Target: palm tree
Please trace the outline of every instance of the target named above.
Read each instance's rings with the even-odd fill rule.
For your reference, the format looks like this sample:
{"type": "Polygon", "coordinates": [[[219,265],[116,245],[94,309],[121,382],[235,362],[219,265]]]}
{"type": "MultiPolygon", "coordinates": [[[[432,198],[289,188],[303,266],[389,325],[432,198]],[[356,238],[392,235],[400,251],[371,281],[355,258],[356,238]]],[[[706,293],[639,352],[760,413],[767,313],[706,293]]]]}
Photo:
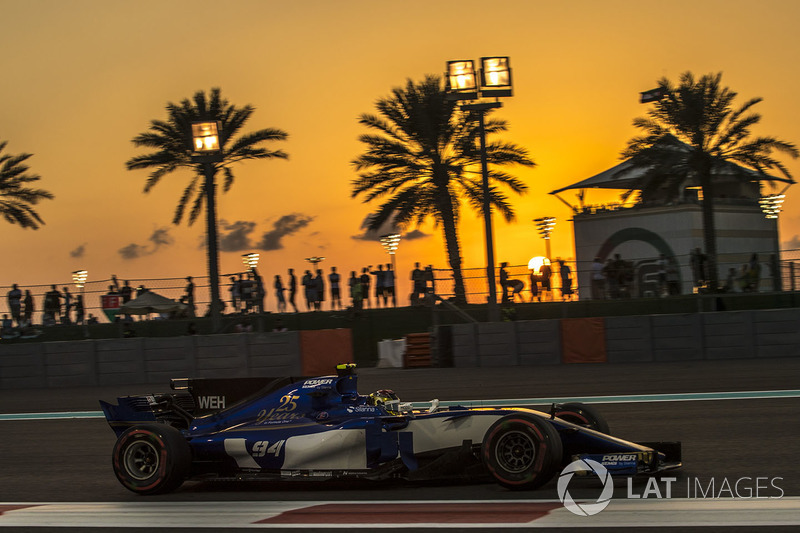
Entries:
{"type": "Polygon", "coordinates": [[[0,143],[0,213],[9,223],[18,224],[24,228],[38,229],[39,224],[45,224],[33,207],[42,199],[54,199],[53,194],[46,190],[27,187],[26,184],[40,180],[40,176],[28,173],[29,168],[24,162],[33,155],[25,153],[17,155],[4,154],[3,151],[7,145],[7,141],[0,143]]]}
{"type": "MultiPolygon", "coordinates": [[[[477,112],[462,112],[455,102],[449,101],[438,77],[428,76],[418,84],[409,79],[404,88],[394,88],[390,97],[378,100],[376,107],[380,115],[361,114],[359,123],[379,133],[361,135],[359,140],[366,145],[366,152],[351,162],[360,175],[352,183],[352,198],[362,194],[364,203],[384,197],[383,202],[370,217],[369,229],[377,229],[390,218],[402,230],[431,217],[437,226],[441,225],[445,239],[449,264],[453,272],[456,301],[466,302],[457,229],[461,200],[465,200],[473,209],[482,212],[483,202],[479,139],[479,124],[477,112]]],[[[507,196],[495,186],[499,184],[520,195],[527,190],[527,186],[518,179],[496,168],[503,165],[517,164],[532,167],[534,163],[525,149],[511,143],[487,142],[487,162],[494,167],[490,169],[490,202],[509,222],[515,217],[507,196]]],[[[507,123],[502,120],[493,119],[486,122],[486,135],[507,131],[507,123]]]]}
{"type": "Polygon", "coordinates": [[[745,181],[753,180],[753,170],[766,180],[775,179],[765,174],[766,170],[779,170],[791,183],[792,179],[787,168],[773,156],[773,152],[782,152],[794,158],[799,157],[796,145],[771,137],[752,137],[750,130],[762,117],[750,109],[763,99],[754,97],[735,109],[732,102],[738,94],[721,85],[721,73],[705,75],[697,79],[689,72],[684,72],[677,87],[664,77],[657,83],[663,96],[644,117],[635,118],[633,124],[644,133],[630,140],[621,157],[630,159],[632,166],[647,169],[643,177],[647,187],[659,186],[675,192],[685,180],[693,179],[700,184],[703,196],[702,209],[704,243],[708,260],[710,290],[717,291],[718,285],[716,235],[714,217],[714,175],[722,172],[738,174],[745,181]]]}
{"type": "Polygon", "coordinates": [[[188,218],[189,225],[193,224],[205,207],[209,270],[213,317],[222,309],[219,293],[218,244],[216,210],[216,173],[222,171],[224,175],[223,191],[227,192],[235,179],[231,166],[238,162],[251,159],[289,158],[287,154],[279,149],[274,151],[258,146],[261,142],[287,140],[288,134],[281,130],[269,128],[243,134],[235,138],[255,110],[251,105],[236,107],[221,97],[219,88],[213,88],[208,96],[202,91],[196,92],[192,100],[186,99],[178,105],[169,102],[166,109],[168,117],[167,121],[152,120],[149,131],[138,135],[131,141],[137,146],[153,149],[151,153],[130,158],[126,164],[128,170],[152,168],[143,191],[148,192],[166,175],[180,168],[187,168],[194,174],[178,202],[173,219],[174,224],[180,224],[188,204],[192,205],[188,218]],[[218,121],[221,154],[217,162],[199,161],[193,158],[193,143],[191,126],[194,121],[218,121]]]}

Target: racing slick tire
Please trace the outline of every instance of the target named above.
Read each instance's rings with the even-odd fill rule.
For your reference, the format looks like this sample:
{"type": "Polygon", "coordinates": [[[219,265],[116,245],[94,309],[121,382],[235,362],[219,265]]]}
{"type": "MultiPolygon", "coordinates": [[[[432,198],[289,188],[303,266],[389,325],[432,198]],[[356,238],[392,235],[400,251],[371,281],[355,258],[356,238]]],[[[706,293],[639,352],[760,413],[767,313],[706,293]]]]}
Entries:
{"type": "Polygon", "coordinates": [[[571,423],[585,427],[606,434],[610,434],[609,426],[606,420],[600,412],[592,406],[577,402],[563,404],[557,407],[555,411],[555,416],[571,423]]]}
{"type": "Polygon", "coordinates": [[[537,417],[520,415],[509,415],[495,422],[486,433],[482,446],[482,458],[490,473],[500,485],[513,490],[531,490],[539,487],[548,482],[561,467],[563,450],[560,437],[556,429],[547,421],[537,417]]]}
{"type": "Polygon", "coordinates": [[[162,424],[150,424],[131,427],[120,435],[114,447],[112,456],[114,472],[123,486],[136,493],[142,495],[165,493],[177,489],[189,475],[191,466],[191,450],[186,440],[176,428],[162,424]]]}

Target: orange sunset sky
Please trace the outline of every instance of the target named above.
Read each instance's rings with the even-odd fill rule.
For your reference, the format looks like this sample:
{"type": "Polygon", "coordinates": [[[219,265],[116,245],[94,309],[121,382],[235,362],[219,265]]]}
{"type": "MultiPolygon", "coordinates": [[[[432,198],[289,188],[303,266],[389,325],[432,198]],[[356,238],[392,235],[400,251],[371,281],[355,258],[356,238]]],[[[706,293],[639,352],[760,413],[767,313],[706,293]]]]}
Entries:
{"type": "MultiPolygon", "coordinates": [[[[7,154],[34,153],[28,164],[56,198],[38,206],[46,225],[35,232],[2,222],[4,256],[0,266],[0,285],[68,284],[72,270],[88,269],[90,279],[206,276],[202,218],[193,226],[171,224],[174,207],[190,176],[182,171],[166,177],[148,195],[142,192],[148,171],[126,171],[125,161],[142,152],[129,142],[155,119],[165,119],[164,105],[217,86],[231,103],[257,108],[246,130],[274,127],[289,132],[289,141],[270,145],[288,152],[291,159],[240,163],[232,191],[219,197],[220,232],[231,251],[221,252],[221,272],[241,271],[241,254],[252,249],[287,214],[309,223],[273,242],[278,249],[262,252],[260,270],[267,280],[291,267],[304,271],[306,256],[321,255],[343,273],[389,260],[378,243],[354,238],[373,207],[349,196],[355,174],[349,162],[363,151],[357,118],[408,78],[420,80],[427,74],[443,74],[446,60],[508,54],[513,69],[515,93],[496,114],[511,123],[504,138],[526,147],[538,166],[514,171],[530,186],[526,196],[512,198],[518,219],[509,225],[495,215],[496,259],[518,266],[545,249],[530,220],[545,215],[559,218],[552,240],[553,256],[574,257],[569,209],[548,192],[605,170],[618,162],[618,155],[634,132],[631,121],[647,111],[637,97],[664,75],[675,81],[687,69],[698,75],[722,70],[724,84],[739,92],[738,104],[758,95],[765,99],[756,108],[764,117],[754,131],[800,144],[800,124],[797,99],[800,3],[788,0],[594,1],[341,1],[75,0],[0,0],[4,73],[0,91],[0,140],[8,140],[7,154]]],[[[439,231],[428,225],[418,228],[429,237],[402,241],[396,258],[402,281],[416,260],[442,269],[448,265],[439,231]]],[[[465,267],[485,266],[482,223],[476,214],[465,210],[460,232],[465,267]]],[[[800,194],[789,188],[780,221],[781,242],[800,249],[800,194]]],[[[784,160],[798,180],[800,161],[784,160]]],[[[588,203],[603,200],[589,190],[588,203]]]]}

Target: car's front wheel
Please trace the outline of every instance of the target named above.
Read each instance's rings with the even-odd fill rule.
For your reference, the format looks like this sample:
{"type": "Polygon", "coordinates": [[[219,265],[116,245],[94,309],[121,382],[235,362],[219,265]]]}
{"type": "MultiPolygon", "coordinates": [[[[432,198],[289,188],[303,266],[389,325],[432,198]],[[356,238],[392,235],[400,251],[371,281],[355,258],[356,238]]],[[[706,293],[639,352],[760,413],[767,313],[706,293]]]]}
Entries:
{"type": "Polygon", "coordinates": [[[120,435],[114,447],[112,458],[114,471],[120,482],[128,489],[142,495],[168,492],[177,489],[189,475],[191,464],[191,451],[187,442],[178,430],[170,426],[159,424],[149,424],[132,427],[120,435]]]}
{"type": "Polygon", "coordinates": [[[486,433],[482,447],[482,454],[484,462],[491,474],[499,484],[512,489],[534,489],[548,482],[561,466],[563,450],[561,440],[555,428],[547,421],[534,416],[510,415],[495,422],[486,433]]]}
{"type": "Polygon", "coordinates": [[[604,416],[595,407],[578,402],[572,402],[557,406],[555,412],[555,416],[569,422],[606,434],[610,434],[609,426],[604,416]]]}

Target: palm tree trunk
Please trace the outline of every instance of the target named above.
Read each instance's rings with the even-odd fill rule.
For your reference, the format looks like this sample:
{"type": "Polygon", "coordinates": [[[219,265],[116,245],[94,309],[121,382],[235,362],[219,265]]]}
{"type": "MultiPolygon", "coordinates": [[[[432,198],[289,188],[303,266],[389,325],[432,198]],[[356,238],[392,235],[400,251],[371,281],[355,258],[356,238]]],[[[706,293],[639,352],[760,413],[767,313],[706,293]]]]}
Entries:
{"type": "Polygon", "coordinates": [[[448,257],[448,261],[453,275],[455,300],[457,304],[466,304],[466,296],[462,271],[462,264],[454,212],[448,196],[440,205],[440,211],[442,214],[442,223],[448,257]]]}
{"type": "Polygon", "coordinates": [[[719,289],[718,266],[714,209],[714,205],[713,186],[711,174],[711,166],[705,163],[701,171],[701,184],[703,192],[702,215],[705,252],[707,257],[706,278],[708,290],[715,294],[719,289]]]}
{"type": "Polygon", "coordinates": [[[219,291],[218,235],[217,230],[216,203],[216,188],[215,179],[216,169],[212,163],[206,162],[204,166],[205,180],[204,187],[206,198],[206,224],[207,240],[208,270],[211,296],[210,311],[214,333],[219,330],[220,323],[221,303],[219,291]]]}

